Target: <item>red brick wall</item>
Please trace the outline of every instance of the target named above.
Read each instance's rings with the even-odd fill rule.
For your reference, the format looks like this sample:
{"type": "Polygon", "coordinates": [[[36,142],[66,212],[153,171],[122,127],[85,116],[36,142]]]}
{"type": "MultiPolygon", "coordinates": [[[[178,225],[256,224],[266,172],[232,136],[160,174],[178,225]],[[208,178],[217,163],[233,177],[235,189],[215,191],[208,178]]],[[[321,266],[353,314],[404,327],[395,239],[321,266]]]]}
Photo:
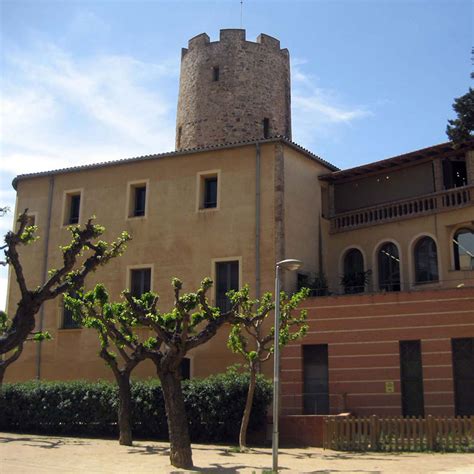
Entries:
{"type": "Polygon", "coordinates": [[[302,344],[328,344],[330,409],[332,414],[349,411],[359,415],[401,415],[401,403],[399,341],[421,339],[424,392],[425,415],[454,415],[454,399],[452,371],[451,338],[474,337],[474,287],[460,289],[419,291],[366,295],[359,295],[311,298],[305,304],[308,314],[309,331],[307,336],[301,341],[285,348],[282,353],[281,369],[282,391],[282,415],[299,415],[303,413],[302,402],[303,383],[302,344]],[[395,382],[395,393],[385,393],[385,382],[395,382]]]}

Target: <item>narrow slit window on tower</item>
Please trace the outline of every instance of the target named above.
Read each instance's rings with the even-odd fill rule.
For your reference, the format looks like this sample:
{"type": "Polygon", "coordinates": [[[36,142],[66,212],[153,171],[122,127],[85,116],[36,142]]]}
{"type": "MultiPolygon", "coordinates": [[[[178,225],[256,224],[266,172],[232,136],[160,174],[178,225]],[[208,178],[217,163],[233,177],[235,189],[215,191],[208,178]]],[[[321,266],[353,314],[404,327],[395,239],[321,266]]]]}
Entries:
{"type": "Polygon", "coordinates": [[[219,81],[219,66],[214,66],[212,72],[213,81],[215,82],[219,81]]]}
{"type": "Polygon", "coordinates": [[[264,138],[269,138],[270,132],[270,122],[269,118],[264,118],[263,121],[263,134],[264,138]]]}
{"type": "Polygon", "coordinates": [[[178,129],[177,142],[177,147],[180,148],[181,144],[182,131],[182,127],[180,125],[178,129]]]}

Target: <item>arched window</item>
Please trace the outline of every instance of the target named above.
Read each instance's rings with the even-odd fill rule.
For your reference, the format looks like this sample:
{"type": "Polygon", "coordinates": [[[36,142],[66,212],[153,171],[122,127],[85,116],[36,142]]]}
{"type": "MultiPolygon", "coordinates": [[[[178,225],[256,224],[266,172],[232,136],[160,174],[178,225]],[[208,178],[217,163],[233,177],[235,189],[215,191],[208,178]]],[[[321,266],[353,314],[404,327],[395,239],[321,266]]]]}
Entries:
{"type": "Polygon", "coordinates": [[[395,244],[390,242],[382,245],[378,252],[378,273],[379,289],[391,292],[394,291],[400,291],[400,262],[398,250],[395,244]]]}
{"type": "Polygon", "coordinates": [[[437,250],[436,245],[433,239],[429,237],[422,237],[416,244],[414,248],[415,276],[415,283],[422,283],[438,281],[438,273],[437,250]]]}
{"type": "Polygon", "coordinates": [[[455,270],[474,270],[474,230],[463,228],[456,232],[453,239],[454,253],[454,258],[455,270]]]}
{"type": "Polygon", "coordinates": [[[366,283],[366,274],[364,271],[364,263],[362,253],[357,249],[353,248],[346,253],[344,259],[344,274],[341,282],[344,288],[345,294],[351,294],[364,292],[366,283]]]}

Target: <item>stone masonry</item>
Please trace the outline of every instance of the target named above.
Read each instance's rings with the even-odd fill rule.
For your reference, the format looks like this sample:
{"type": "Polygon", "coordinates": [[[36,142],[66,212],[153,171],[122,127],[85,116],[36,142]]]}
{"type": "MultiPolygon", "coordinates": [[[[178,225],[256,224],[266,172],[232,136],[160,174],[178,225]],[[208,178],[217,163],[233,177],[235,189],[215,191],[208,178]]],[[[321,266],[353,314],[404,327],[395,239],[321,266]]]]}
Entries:
{"type": "Polygon", "coordinates": [[[220,40],[211,43],[208,35],[203,33],[191,39],[187,49],[183,48],[182,55],[176,130],[176,146],[177,150],[262,138],[279,135],[291,138],[290,79],[289,53],[287,49],[280,49],[280,42],[276,39],[264,34],[259,35],[256,42],[245,41],[245,29],[226,29],[220,31],[220,40]]]}

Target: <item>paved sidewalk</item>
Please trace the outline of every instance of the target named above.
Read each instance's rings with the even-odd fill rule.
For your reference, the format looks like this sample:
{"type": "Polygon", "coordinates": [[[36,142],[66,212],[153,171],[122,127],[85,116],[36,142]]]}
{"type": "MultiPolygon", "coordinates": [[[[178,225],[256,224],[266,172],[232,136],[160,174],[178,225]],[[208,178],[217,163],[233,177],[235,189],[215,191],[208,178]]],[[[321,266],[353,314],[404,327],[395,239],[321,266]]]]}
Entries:
{"type": "MultiPolygon", "coordinates": [[[[2,474],[33,473],[38,474],[53,473],[115,473],[172,473],[183,472],[169,466],[168,447],[167,443],[148,441],[136,441],[133,447],[120,446],[117,441],[85,438],[68,438],[47,436],[0,433],[0,470],[2,474]]],[[[374,453],[349,453],[324,450],[318,448],[296,449],[288,449],[282,448],[280,456],[281,473],[368,473],[372,474],[385,473],[443,473],[474,474],[474,454],[435,454],[413,453],[396,454],[374,453]]],[[[194,444],[193,449],[193,457],[197,472],[214,473],[261,473],[271,467],[271,450],[263,448],[254,449],[249,453],[240,453],[231,447],[194,444]]]]}

